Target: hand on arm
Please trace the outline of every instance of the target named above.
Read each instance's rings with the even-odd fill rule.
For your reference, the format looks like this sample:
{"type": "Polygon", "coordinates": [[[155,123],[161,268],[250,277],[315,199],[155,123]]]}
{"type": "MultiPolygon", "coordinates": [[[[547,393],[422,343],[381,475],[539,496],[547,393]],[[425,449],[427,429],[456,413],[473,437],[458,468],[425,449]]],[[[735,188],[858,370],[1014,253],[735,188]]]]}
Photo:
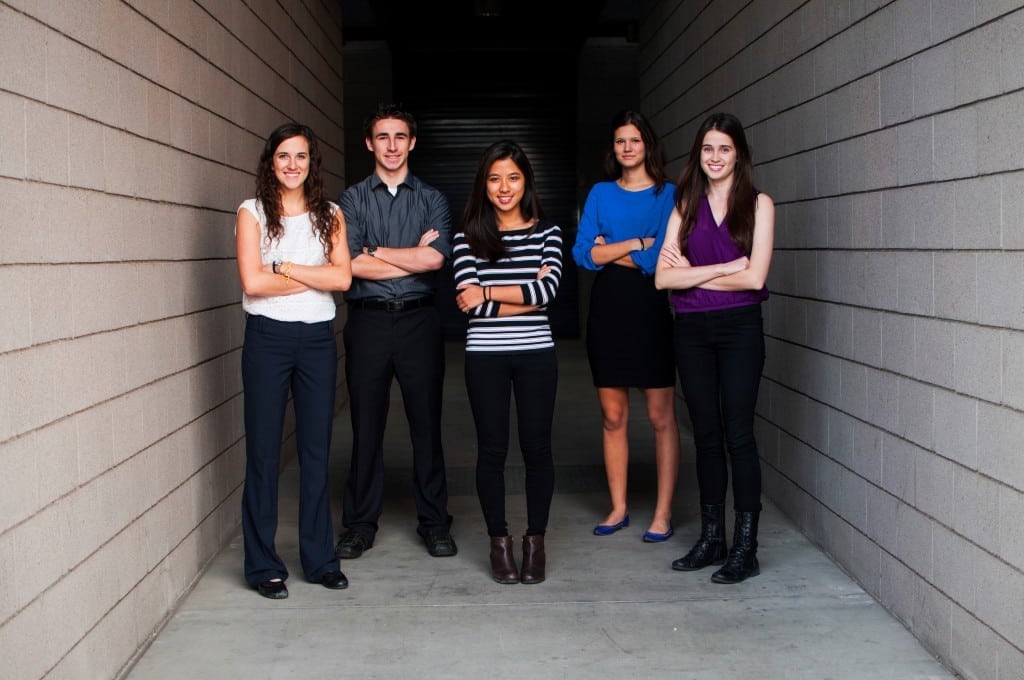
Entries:
{"type": "MultiPolygon", "coordinates": [[[[334,220],[334,232],[332,236],[332,249],[328,263],[321,265],[303,265],[287,262],[277,267],[279,273],[312,289],[328,291],[345,291],[351,286],[352,270],[348,249],[345,225],[342,213],[337,211],[334,220]]],[[[266,265],[267,269],[273,265],[266,265]]]]}
{"type": "Polygon", "coordinates": [[[541,265],[535,278],[536,282],[542,282],[550,276],[553,282],[535,284],[492,286],[487,289],[488,300],[499,302],[503,304],[525,305],[531,309],[539,308],[543,304],[547,304],[545,297],[554,297],[554,292],[557,288],[559,278],[551,264],[546,263],[541,265]],[[531,293],[536,291],[536,297],[529,298],[540,300],[538,304],[527,303],[526,288],[532,289],[531,293]]]}
{"type": "Polygon", "coordinates": [[[751,290],[761,290],[766,282],[773,250],[774,220],[774,205],[772,199],[762,192],[757,198],[755,209],[755,221],[752,248],[748,266],[740,270],[704,283],[700,287],[711,290],[728,291],[751,290]]]}
{"type": "Polygon", "coordinates": [[[430,229],[422,234],[417,245],[412,247],[398,248],[378,246],[372,255],[368,254],[365,246],[353,261],[353,274],[360,278],[371,280],[384,280],[403,277],[412,274],[433,271],[441,268],[445,261],[444,255],[429,244],[438,238],[439,230],[430,229]]]}
{"type": "Polygon", "coordinates": [[[259,224],[254,215],[244,208],[240,208],[236,216],[236,253],[242,291],[248,296],[261,297],[291,295],[309,290],[309,287],[298,281],[273,273],[271,264],[263,265],[260,245],[261,233],[259,224]]]}
{"type": "MultiPolygon", "coordinates": [[[[531,304],[526,304],[523,302],[502,302],[497,305],[497,316],[502,317],[518,315],[528,313],[539,309],[541,305],[531,304]]],[[[541,266],[536,277],[537,280],[541,280],[552,271],[550,266],[545,264],[541,266]]],[[[518,286],[501,287],[518,290],[518,296],[522,299],[522,288],[518,286]]]]}
{"type": "Polygon", "coordinates": [[[601,234],[594,239],[594,245],[591,250],[591,257],[595,264],[601,265],[613,263],[629,267],[638,268],[631,255],[633,252],[646,250],[655,243],[655,237],[636,237],[609,244],[601,234]]]}
{"type": "Polygon", "coordinates": [[[495,286],[483,287],[473,284],[468,284],[459,288],[456,297],[457,306],[463,313],[481,316],[485,316],[484,311],[488,302],[493,302],[497,309],[495,316],[503,317],[526,313],[538,309],[538,305],[529,305],[521,303],[499,302],[491,297],[493,291],[499,288],[519,288],[514,286],[499,287],[495,286]]]}
{"type": "Polygon", "coordinates": [[[702,266],[692,266],[679,249],[678,237],[682,219],[678,209],[673,211],[668,223],[665,237],[659,257],[655,275],[655,286],[659,289],[671,289],[678,290],[696,287],[718,278],[731,275],[746,269],[749,263],[748,257],[741,257],[729,262],[702,266]]]}
{"type": "MultiPolygon", "coordinates": [[[[522,287],[518,285],[498,286],[489,286],[485,287],[475,284],[467,284],[459,287],[456,297],[456,302],[459,309],[465,313],[478,312],[480,307],[488,302],[498,303],[498,311],[497,316],[503,317],[526,313],[538,309],[539,305],[524,304],[522,287]]],[[[539,268],[536,279],[541,280],[551,272],[551,266],[543,265],[539,268]]]]}
{"type": "Polygon", "coordinates": [[[466,284],[458,287],[456,295],[456,303],[460,311],[467,314],[486,302],[485,292],[482,286],[475,284],[466,284]]]}

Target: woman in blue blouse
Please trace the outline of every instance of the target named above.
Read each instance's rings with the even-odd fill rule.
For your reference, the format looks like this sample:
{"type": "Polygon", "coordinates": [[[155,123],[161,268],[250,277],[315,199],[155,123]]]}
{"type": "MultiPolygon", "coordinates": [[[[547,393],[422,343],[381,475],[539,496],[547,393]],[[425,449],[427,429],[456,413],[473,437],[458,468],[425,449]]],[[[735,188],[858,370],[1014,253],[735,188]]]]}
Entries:
{"type": "Polygon", "coordinates": [[[657,469],[657,502],[651,522],[642,539],[647,542],[662,542],[672,536],[672,501],[678,474],[680,449],[675,407],[675,370],[672,342],[672,322],[665,291],[655,289],[653,278],[668,219],[673,209],[673,192],[667,188],[661,146],[649,122],[641,113],[626,110],[614,115],[611,124],[611,147],[605,157],[605,173],[612,179],[594,185],[585,204],[572,254],[580,267],[597,271],[590,298],[586,335],[588,357],[602,412],[604,457],[612,508],[603,521],[594,528],[595,535],[609,535],[630,524],[627,499],[629,388],[642,389],[654,433],[657,469]]]}

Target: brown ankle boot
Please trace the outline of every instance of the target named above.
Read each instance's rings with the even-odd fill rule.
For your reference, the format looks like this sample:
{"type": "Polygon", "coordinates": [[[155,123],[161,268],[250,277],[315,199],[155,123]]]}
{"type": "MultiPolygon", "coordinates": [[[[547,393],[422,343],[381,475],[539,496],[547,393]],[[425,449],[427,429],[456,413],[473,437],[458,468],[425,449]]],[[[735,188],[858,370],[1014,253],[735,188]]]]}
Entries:
{"type": "Polygon", "coordinates": [[[520,578],[514,559],[513,548],[513,539],[512,536],[490,537],[490,562],[493,580],[502,584],[509,584],[518,583],[520,578]]]}
{"type": "Polygon", "coordinates": [[[543,535],[525,535],[523,539],[523,557],[521,579],[522,584],[535,584],[545,581],[545,574],[546,558],[543,535]]]}

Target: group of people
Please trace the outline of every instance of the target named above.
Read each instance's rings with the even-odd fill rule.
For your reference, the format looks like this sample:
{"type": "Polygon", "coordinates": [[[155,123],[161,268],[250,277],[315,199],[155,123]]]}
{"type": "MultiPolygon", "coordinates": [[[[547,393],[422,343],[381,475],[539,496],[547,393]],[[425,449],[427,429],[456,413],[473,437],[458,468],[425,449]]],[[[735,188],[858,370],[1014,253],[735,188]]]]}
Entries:
{"type": "MultiPolygon", "coordinates": [[[[440,424],[445,357],[440,314],[435,304],[437,272],[451,261],[458,309],[467,315],[465,381],[477,437],[476,489],[490,543],[490,574],[497,583],[541,583],[546,573],[545,537],[554,489],[552,430],[559,369],[547,310],[557,294],[562,274],[562,229],[544,215],[529,158],[518,143],[503,139],[483,151],[466,205],[455,230],[445,195],[408,172],[417,132],[415,117],[401,107],[383,103],[364,123],[365,146],[374,156],[374,172],[332,202],[324,196],[320,151],[312,129],[288,122],[269,135],[256,170],[256,197],[243,202],[237,211],[236,242],[246,324],[242,356],[246,458],[242,511],[245,579],[263,597],[286,598],[288,570],[275,547],[281,443],[288,395],[292,393],[299,474],[299,554],[305,579],[333,590],[349,586],[339,560],[357,558],[373,546],[384,500],[384,440],[392,381],[399,385],[410,432],[417,529],[430,556],[455,556],[440,424]],[[343,498],[342,531],[335,545],[327,478],[337,365],[334,291],[343,291],[349,315],[342,332],[353,439],[350,467],[343,498]],[[519,562],[505,512],[505,472],[513,398],[525,474],[526,520],[519,562]]],[[[773,203],[752,185],[752,161],[741,124],[732,114],[716,113],[701,124],[680,182],[669,183],[659,142],[650,123],[637,111],[624,111],[614,117],[605,166],[609,179],[591,188],[571,252],[576,264],[596,272],[587,319],[586,347],[603,419],[603,450],[612,510],[592,533],[605,537],[630,525],[627,497],[629,390],[642,389],[654,434],[657,466],[657,503],[643,541],[662,542],[673,536],[672,503],[681,455],[674,394],[677,374],[694,428],[702,532],[690,551],[671,565],[680,571],[720,565],[711,580],[734,584],[760,572],[756,558],[761,472],[753,431],[754,407],[765,355],[760,309],[772,250],[773,203]],[[725,503],[731,467],[735,523],[731,548],[725,538],[725,503]]]]}

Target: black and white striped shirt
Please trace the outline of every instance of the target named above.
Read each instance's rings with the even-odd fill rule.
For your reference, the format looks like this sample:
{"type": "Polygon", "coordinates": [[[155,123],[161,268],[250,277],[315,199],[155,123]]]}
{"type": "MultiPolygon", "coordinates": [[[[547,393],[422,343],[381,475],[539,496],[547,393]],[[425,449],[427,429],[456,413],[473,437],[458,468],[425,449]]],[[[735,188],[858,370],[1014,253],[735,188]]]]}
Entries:
{"type": "Polygon", "coordinates": [[[486,287],[517,285],[521,287],[525,305],[539,305],[538,309],[523,314],[499,317],[500,302],[488,301],[469,311],[466,351],[504,353],[542,350],[554,347],[546,306],[555,298],[562,273],[562,239],[560,227],[543,219],[533,226],[519,230],[500,232],[508,254],[495,262],[478,258],[471,251],[464,232],[458,232],[453,239],[453,266],[455,287],[470,284],[486,287]],[[550,266],[550,272],[542,279],[536,279],[542,265],[550,266]]]}

